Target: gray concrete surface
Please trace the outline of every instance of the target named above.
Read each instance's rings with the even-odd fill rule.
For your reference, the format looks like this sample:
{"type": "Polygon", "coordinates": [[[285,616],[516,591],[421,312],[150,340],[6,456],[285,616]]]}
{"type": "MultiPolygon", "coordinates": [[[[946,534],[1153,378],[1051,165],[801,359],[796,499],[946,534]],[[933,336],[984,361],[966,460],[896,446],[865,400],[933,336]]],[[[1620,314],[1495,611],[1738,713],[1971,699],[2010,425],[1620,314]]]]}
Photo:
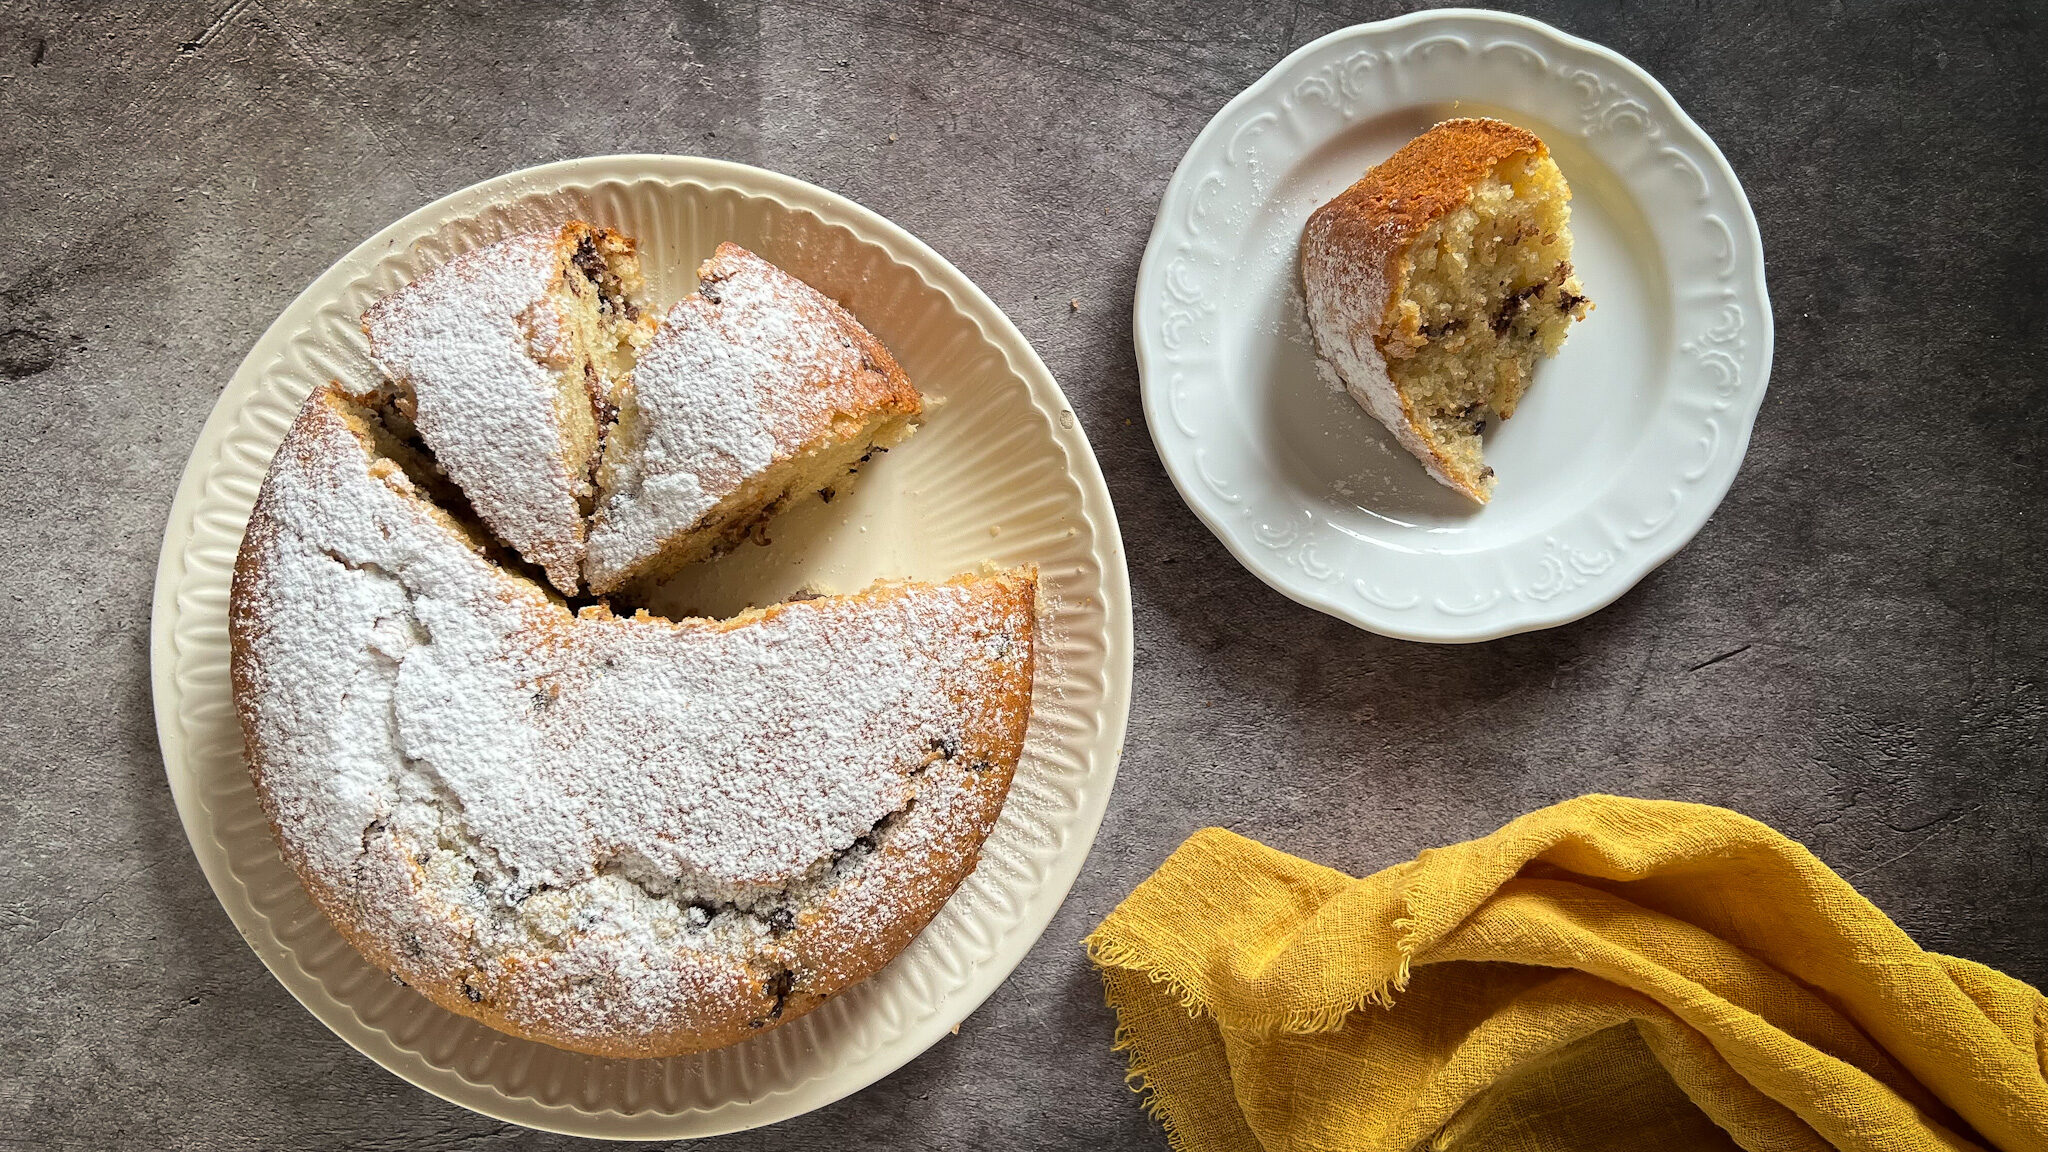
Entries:
{"type": "Polygon", "coordinates": [[[1136,592],[1138,692],[1116,797],[1082,879],[1037,949],[962,1031],[871,1090],[796,1121],[710,1143],[715,1149],[1164,1147],[1125,1087],[1080,937],[1190,830],[1215,821],[1336,866],[1367,871],[1591,789],[1727,803],[1806,841],[1925,944],[2048,983],[2048,767],[2044,767],[2044,290],[2048,120],[2043,13],[2026,5],[1531,4],[1530,13],[1622,51],[1657,75],[1727,152],[1761,219],[1779,328],[1776,370],[1741,479],[1695,543],[1608,611],[1559,630],[1461,649],[1377,639],[1286,601],[1239,568],[1183,507],[1161,471],[1141,421],[1128,321],[1135,271],[1157,198],[1185,145],[1223,102],[1300,42],[1403,5],[1172,3],[607,3],[577,10],[210,0],[206,3],[0,5],[0,429],[0,555],[7,556],[0,714],[0,1146],[106,1148],[564,1148],[575,1142],[504,1127],[413,1090],[342,1045],[289,998],[239,939],[200,876],[174,816],[155,745],[145,661],[150,588],[162,524],[189,447],[223,383],[258,334],[306,282],[363,237],[434,196],[532,162],[617,150],[698,153],[756,163],[832,187],[903,223],[983,285],[1043,353],[1090,431],[1123,520],[1136,592]]]}

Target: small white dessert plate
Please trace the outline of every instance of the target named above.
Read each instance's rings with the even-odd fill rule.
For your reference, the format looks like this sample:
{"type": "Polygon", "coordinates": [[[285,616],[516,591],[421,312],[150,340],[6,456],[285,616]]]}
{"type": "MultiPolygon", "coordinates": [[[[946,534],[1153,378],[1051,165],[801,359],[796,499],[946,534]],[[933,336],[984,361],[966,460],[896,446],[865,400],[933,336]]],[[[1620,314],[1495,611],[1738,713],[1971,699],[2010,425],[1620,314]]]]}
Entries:
{"type": "Polygon", "coordinates": [[[1197,138],[1169,183],[1140,270],[1134,310],[1135,340],[1148,425],[1165,466],[1189,506],[1250,570],[1293,599],[1383,635],[1428,642],[1473,642],[1566,623],[1609,604],[1684,545],[1709,518],[1737,474],[1770,370],[1773,334],[1760,237],[1745,195],[1720,151],[1653,78],[1619,55],[1523,17],[1450,9],[1344,29],[1299,49],[1224,107],[1197,138]],[[1499,486],[1484,508],[1439,485],[1356,403],[1318,375],[1301,305],[1296,245],[1309,214],[1423,129],[1454,115],[1497,116],[1541,135],[1573,188],[1574,265],[1597,309],[1573,330],[1560,356],[1544,362],[1514,418],[1488,433],[1486,452],[1499,486]]]}

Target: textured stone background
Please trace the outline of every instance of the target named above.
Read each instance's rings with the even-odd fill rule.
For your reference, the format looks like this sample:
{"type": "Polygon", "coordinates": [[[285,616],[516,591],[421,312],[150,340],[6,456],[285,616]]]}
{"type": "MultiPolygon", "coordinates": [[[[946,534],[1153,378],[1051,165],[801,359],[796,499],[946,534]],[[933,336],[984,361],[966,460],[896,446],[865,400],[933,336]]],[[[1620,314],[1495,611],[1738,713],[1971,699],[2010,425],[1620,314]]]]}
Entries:
{"type": "Polygon", "coordinates": [[[839,191],[904,224],[987,288],[1051,364],[1091,434],[1124,524],[1136,597],[1138,693],[1115,800],[1081,881],[1033,954],[961,1031],[873,1089],[797,1121],[712,1142],[719,1149],[1164,1147],[1123,1086],[1106,1013],[1076,941],[1190,830],[1215,821],[1333,865],[1367,871],[1590,789],[1727,803],[1803,839],[1924,943],[2048,985],[2048,767],[2044,767],[2044,235],[2048,108],[2042,11],[2022,5],[1533,4],[1530,13],[1622,51],[1659,77],[1728,154],[1761,219],[1779,328],[1776,370],[1744,471],[1720,512],[1689,548],[1610,609],[1568,628],[1462,649],[1387,642],[1290,603],[1239,568],[1181,504],[1159,467],[1140,417],[1128,319],[1137,261],[1170,169],[1208,116],[1295,45],[1400,4],[1082,3],[607,3],[581,12],[213,0],[209,4],[0,4],[0,491],[6,673],[0,699],[0,1145],[93,1148],[559,1148],[575,1143],[498,1125],[411,1089],[338,1042],[287,996],[239,939],[200,876],[173,812],[153,736],[146,654],[150,586],[163,521],[186,454],[220,388],[258,334],[309,280],[362,238],[426,200],[512,168],[586,153],[701,153],[775,168],[839,191]]]}

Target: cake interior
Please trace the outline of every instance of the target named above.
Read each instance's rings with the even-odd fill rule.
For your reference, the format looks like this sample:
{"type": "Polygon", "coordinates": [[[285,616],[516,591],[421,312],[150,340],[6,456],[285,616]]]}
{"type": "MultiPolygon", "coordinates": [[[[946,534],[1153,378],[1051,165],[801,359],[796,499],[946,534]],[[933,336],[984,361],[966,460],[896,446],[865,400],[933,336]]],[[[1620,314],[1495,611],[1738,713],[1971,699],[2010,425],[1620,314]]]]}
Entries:
{"type": "MultiPolygon", "coordinates": [[[[573,481],[579,511],[587,526],[608,492],[637,490],[639,471],[607,461],[640,460],[643,429],[634,406],[632,376],[638,360],[659,327],[658,314],[644,306],[645,280],[632,241],[619,233],[578,224],[565,227],[555,251],[559,268],[545,303],[518,317],[532,357],[551,372],[560,457],[573,481]]],[[[636,593],[696,562],[732,549],[750,538],[765,543],[765,522],[791,501],[816,491],[826,502],[849,488],[861,465],[905,440],[914,429],[917,414],[879,407],[865,412],[837,412],[826,435],[815,438],[808,450],[756,473],[628,574],[595,587],[550,568],[542,579],[573,600],[619,592],[631,583],[636,593]]],[[[407,468],[442,507],[472,507],[416,430],[417,402],[405,381],[395,381],[373,401],[380,430],[419,465],[407,468]]],[[[502,561],[531,575],[539,566],[505,549],[502,561]]]]}
{"type": "MultiPolygon", "coordinates": [[[[905,440],[914,430],[913,416],[894,409],[876,409],[864,414],[840,413],[834,419],[829,433],[818,440],[812,450],[783,459],[750,476],[686,530],[668,539],[659,552],[616,584],[641,592],[698,561],[727,552],[751,538],[764,544],[767,521],[793,500],[813,492],[828,502],[850,487],[862,465],[905,440]]],[[[628,390],[613,433],[628,456],[638,455],[631,448],[641,431],[628,390]]],[[[609,492],[611,484],[601,475],[602,486],[609,492]]]]}
{"type": "Polygon", "coordinates": [[[616,396],[631,370],[634,352],[651,334],[650,326],[642,323],[638,300],[644,288],[644,279],[630,241],[614,232],[588,231],[580,237],[552,291],[568,327],[568,361],[559,367],[556,407],[564,434],[564,458],[580,465],[576,474],[586,479],[577,492],[584,516],[593,512],[598,494],[594,483],[606,433],[616,411],[616,396]]]}
{"type": "Polygon", "coordinates": [[[1493,488],[1493,470],[1484,464],[1482,436],[1493,420],[1509,418],[1530,381],[1537,358],[1556,354],[1572,320],[1582,318],[1591,307],[1571,269],[1568,188],[1553,159],[1524,152],[1502,162],[1478,185],[1468,203],[1435,222],[1416,238],[1395,307],[1393,336],[1384,349],[1390,379],[1427,437],[1437,445],[1453,478],[1483,500],[1493,488]]]}

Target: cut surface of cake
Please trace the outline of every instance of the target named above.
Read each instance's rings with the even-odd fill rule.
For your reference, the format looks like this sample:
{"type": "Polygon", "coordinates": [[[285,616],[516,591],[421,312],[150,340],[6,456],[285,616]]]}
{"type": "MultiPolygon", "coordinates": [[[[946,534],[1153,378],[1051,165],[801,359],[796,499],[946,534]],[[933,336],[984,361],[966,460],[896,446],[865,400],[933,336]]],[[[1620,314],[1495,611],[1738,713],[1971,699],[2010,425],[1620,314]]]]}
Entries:
{"type": "Polygon", "coordinates": [[[1592,308],[1572,268],[1568,186],[1544,143],[1535,135],[1496,119],[1447,120],[1417,137],[1311,216],[1301,238],[1301,268],[1307,313],[1317,352],[1359,404],[1388,427],[1436,480],[1484,504],[1494,491],[1494,471],[1484,462],[1482,436],[1491,423],[1511,417],[1528,386],[1538,359],[1558,352],[1570,324],[1592,308]]]}
{"type": "Polygon", "coordinates": [[[579,591],[587,516],[595,501],[594,475],[615,392],[629,367],[632,347],[648,335],[641,313],[642,276],[632,240],[616,232],[573,220],[556,230],[522,232],[453,258],[373,306],[362,319],[373,357],[392,380],[389,399],[398,416],[408,421],[485,525],[567,596],[579,591]]]}
{"type": "Polygon", "coordinates": [[[574,613],[527,576],[496,562],[483,530],[430,500],[431,479],[367,401],[330,385],[307,400],[266,475],[236,566],[230,609],[233,683],[252,773],[283,853],[318,906],[358,951],[443,1007],[519,1036],[602,1056],[666,1056],[729,1044],[799,1017],[900,953],[971,870],[1001,808],[1024,743],[1033,679],[1037,574],[1024,568],[771,605],[725,620],[624,617],[598,606],[574,613]]]}
{"type": "Polygon", "coordinates": [[[923,410],[922,399],[886,348],[837,303],[737,244],[725,243],[699,268],[700,289],[667,312],[619,397],[618,423],[608,439],[598,477],[601,495],[591,524],[584,572],[592,591],[603,595],[645,579],[658,579],[740,542],[789,499],[815,491],[830,497],[847,486],[861,463],[907,437],[923,410]]]}

